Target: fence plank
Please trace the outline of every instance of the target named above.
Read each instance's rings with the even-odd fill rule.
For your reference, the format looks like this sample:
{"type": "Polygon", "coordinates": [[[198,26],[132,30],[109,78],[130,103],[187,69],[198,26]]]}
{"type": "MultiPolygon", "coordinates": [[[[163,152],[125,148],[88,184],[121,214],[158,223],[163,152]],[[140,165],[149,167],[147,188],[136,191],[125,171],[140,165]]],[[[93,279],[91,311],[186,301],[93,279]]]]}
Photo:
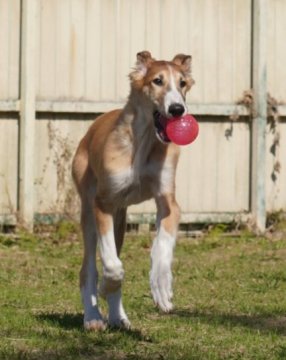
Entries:
{"type": "Polygon", "coordinates": [[[252,82],[254,93],[254,110],[255,114],[253,119],[252,130],[252,180],[251,203],[251,207],[257,229],[261,231],[265,231],[266,221],[266,210],[265,199],[266,195],[265,188],[266,139],[267,107],[267,72],[266,68],[267,58],[267,0],[253,0],[253,46],[252,53],[253,59],[252,78],[252,82]]]}
{"type": "Polygon", "coordinates": [[[31,230],[33,226],[34,208],[33,194],[34,190],[34,163],[33,159],[34,155],[35,107],[35,50],[36,16],[36,0],[23,0],[22,5],[22,27],[21,50],[21,93],[20,116],[20,147],[19,170],[20,179],[19,184],[19,215],[24,224],[31,230]]]}

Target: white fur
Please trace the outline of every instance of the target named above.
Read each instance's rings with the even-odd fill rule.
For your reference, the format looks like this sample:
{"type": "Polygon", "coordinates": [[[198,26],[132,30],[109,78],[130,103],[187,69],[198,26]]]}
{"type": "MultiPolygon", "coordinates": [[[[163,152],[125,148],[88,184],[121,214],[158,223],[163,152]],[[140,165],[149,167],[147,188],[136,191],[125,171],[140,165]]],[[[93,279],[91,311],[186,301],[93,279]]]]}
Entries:
{"type": "Polygon", "coordinates": [[[102,317],[98,309],[97,302],[97,274],[94,254],[90,254],[87,265],[87,273],[85,285],[81,288],[81,292],[82,300],[84,307],[84,323],[87,324],[91,321],[101,321],[102,317]]]}
{"type": "Polygon", "coordinates": [[[165,164],[160,173],[160,184],[159,193],[160,195],[166,193],[172,193],[173,191],[173,186],[175,174],[175,169],[173,165],[171,164],[165,164]]]}
{"type": "Polygon", "coordinates": [[[102,282],[100,288],[100,293],[104,298],[109,294],[116,291],[120,288],[124,276],[124,272],[121,260],[118,258],[117,253],[113,231],[114,230],[110,230],[104,235],[99,236],[98,240],[100,253],[103,265],[103,277],[102,282]]]}
{"type": "Polygon", "coordinates": [[[86,253],[86,258],[81,271],[83,279],[81,286],[81,295],[82,301],[84,308],[84,324],[85,328],[104,328],[104,323],[97,304],[98,303],[97,298],[98,297],[97,290],[98,275],[96,267],[96,260],[95,256],[96,250],[96,236],[94,219],[91,210],[86,215],[83,229],[84,235],[89,241],[85,243],[88,247],[86,253]]]}
{"type": "Polygon", "coordinates": [[[171,267],[173,256],[173,251],[175,244],[175,234],[173,235],[169,234],[164,228],[163,226],[159,226],[158,232],[156,237],[154,240],[151,252],[151,261],[152,263],[150,275],[150,283],[152,295],[155,303],[165,312],[172,310],[173,306],[171,300],[173,295],[172,288],[172,278],[171,267]]]}
{"type": "Polygon", "coordinates": [[[115,292],[108,295],[107,297],[107,301],[109,306],[109,310],[108,323],[112,326],[129,328],[130,327],[130,323],[123,307],[121,293],[121,289],[120,289],[115,292]]]}
{"type": "Polygon", "coordinates": [[[171,67],[168,67],[170,75],[170,90],[166,93],[164,101],[164,108],[165,114],[171,116],[171,114],[169,114],[169,106],[175,103],[180,104],[185,108],[184,114],[186,114],[187,110],[185,102],[182,95],[178,90],[175,82],[175,78],[171,67]]]}
{"type": "Polygon", "coordinates": [[[136,202],[136,197],[140,196],[141,185],[146,188],[146,184],[143,184],[143,180],[146,176],[150,177],[154,177],[154,179],[157,179],[159,173],[159,188],[156,188],[156,193],[160,194],[169,193],[173,192],[173,184],[175,175],[175,171],[174,167],[172,163],[168,163],[164,164],[163,169],[161,163],[157,162],[153,162],[151,165],[143,166],[139,163],[139,168],[135,169],[129,168],[116,174],[111,176],[110,179],[112,186],[113,194],[117,194],[129,187],[130,187],[128,194],[122,201],[125,205],[129,205],[129,203],[136,202]]]}
{"type": "Polygon", "coordinates": [[[132,168],[130,167],[126,169],[110,176],[111,186],[112,190],[114,193],[118,193],[123,190],[127,188],[129,186],[133,184],[134,180],[134,172],[132,168]]]}

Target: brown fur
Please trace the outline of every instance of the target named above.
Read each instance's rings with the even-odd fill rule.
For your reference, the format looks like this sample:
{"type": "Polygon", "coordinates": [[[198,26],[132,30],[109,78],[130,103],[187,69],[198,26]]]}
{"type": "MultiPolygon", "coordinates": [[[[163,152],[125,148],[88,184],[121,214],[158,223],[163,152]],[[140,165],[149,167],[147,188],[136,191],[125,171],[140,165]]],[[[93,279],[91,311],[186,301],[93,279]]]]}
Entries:
{"type": "MultiPolygon", "coordinates": [[[[90,275],[89,264],[93,262],[97,241],[100,247],[103,264],[103,282],[102,289],[104,297],[120,288],[123,275],[121,263],[118,258],[123,241],[125,228],[127,206],[154,197],[157,205],[159,224],[171,236],[175,236],[179,218],[179,208],[175,199],[175,171],[179,155],[179,147],[171,143],[167,144],[162,143],[156,138],[153,113],[157,109],[162,111],[166,94],[172,90],[171,75],[176,86],[178,95],[184,99],[193,82],[190,73],[191,56],[179,54],[171,62],[163,61],[156,61],[148,51],[138,53],[136,68],[130,75],[131,85],[131,91],[128,102],[123,110],[115,110],[98,117],[81,141],[74,157],[72,169],[73,177],[81,199],[82,211],[81,222],[85,246],[83,264],[81,272],[80,283],[81,289],[85,289],[90,275]],[[162,86],[155,85],[154,79],[159,77],[162,81],[162,86]],[[183,80],[186,86],[180,85],[183,80]],[[114,240],[109,237],[114,235],[114,240]]],[[[91,311],[91,315],[86,314],[85,327],[97,329],[103,327],[101,318],[96,316],[96,311],[91,311]]]]}

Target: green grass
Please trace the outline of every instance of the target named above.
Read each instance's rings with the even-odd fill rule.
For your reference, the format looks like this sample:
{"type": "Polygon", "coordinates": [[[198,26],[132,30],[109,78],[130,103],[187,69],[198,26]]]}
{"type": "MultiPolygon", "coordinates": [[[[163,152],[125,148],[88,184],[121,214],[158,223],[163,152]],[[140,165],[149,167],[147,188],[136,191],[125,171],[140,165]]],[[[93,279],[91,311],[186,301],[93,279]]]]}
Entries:
{"type": "MultiPolygon", "coordinates": [[[[133,326],[131,331],[107,330],[101,333],[85,332],[82,327],[82,310],[78,287],[78,274],[81,262],[82,246],[78,240],[75,227],[64,224],[53,233],[30,235],[25,234],[0,236],[0,359],[166,359],[286,359],[286,237],[272,241],[246,233],[236,237],[226,236],[220,227],[201,239],[178,239],[173,267],[174,275],[175,310],[169,315],[162,314],[154,308],[150,295],[148,278],[150,262],[149,258],[151,238],[139,236],[127,236],[122,256],[126,272],[124,287],[124,297],[125,307],[133,326]]],[[[106,305],[101,300],[101,307],[106,315],[106,305]]]]}

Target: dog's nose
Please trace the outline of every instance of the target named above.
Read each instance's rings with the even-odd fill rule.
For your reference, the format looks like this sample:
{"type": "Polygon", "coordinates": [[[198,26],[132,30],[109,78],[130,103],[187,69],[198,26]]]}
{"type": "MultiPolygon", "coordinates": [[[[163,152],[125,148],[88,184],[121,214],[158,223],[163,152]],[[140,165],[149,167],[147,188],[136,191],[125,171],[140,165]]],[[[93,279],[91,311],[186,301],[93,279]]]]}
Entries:
{"type": "Polygon", "coordinates": [[[183,105],[179,103],[174,103],[170,105],[168,110],[171,115],[175,117],[179,117],[180,116],[184,113],[184,109],[185,110],[183,105]]]}

